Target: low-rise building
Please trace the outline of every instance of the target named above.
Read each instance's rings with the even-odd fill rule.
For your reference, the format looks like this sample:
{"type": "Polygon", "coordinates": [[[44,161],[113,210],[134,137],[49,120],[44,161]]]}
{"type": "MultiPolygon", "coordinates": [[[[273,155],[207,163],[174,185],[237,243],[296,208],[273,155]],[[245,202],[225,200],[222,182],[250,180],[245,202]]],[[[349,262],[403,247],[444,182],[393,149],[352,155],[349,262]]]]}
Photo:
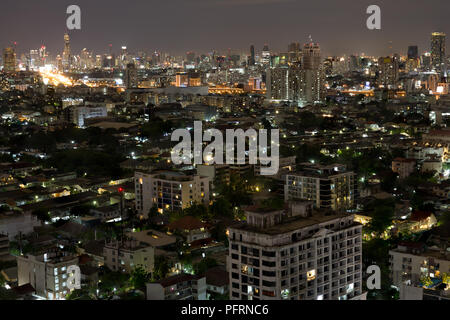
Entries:
{"type": "Polygon", "coordinates": [[[35,289],[37,295],[49,300],[56,300],[63,299],[72,291],[67,287],[67,282],[70,275],[68,271],[70,266],[78,266],[78,257],[72,253],[62,250],[57,246],[42,253],[34,255],[30,254],[17,257],[18,273],[18,286],[29,284],[35,289]]]}
{"type": "Polygon", "coordinates": [[[450,251],[432,247],[428,248],[425,244],[421,243],[407,242],[401,242],[396,249],[389,251],[389,255],[391,278],[394,285],[400,289],[400,300],[450,299],[450,287],[448,277],[450,274],[450,251]]]}
{"type": "Polygon", "coordinates": [[[152,247],[146,244],[136,240],[125,240],[123,241],[113,241],[106,243],[103,250],[104,260],[104,264],[113,271],[117,271],[129,273],[137,266],[141,266],[149,273],[153,272],[154,266],[154,253],[155,249],[152,247]]]}
{"type": "Polygon", "coordinates": [[[393,172],[398,174],[400,178],[401,179],[405,179],[415,171],[416,161],[413,159],[408,159],[402,158],[398,157],[400,158],[395,158],[392,162],[392,170],[393,172]]]}
{"type": "Polygon", "coordinates": [[[147,300],[206,300],[207,297],[206,292],[206,278],[204,277],[187,274],[180,274],[162,280],[157,282],[147,284],[147,300]]]}

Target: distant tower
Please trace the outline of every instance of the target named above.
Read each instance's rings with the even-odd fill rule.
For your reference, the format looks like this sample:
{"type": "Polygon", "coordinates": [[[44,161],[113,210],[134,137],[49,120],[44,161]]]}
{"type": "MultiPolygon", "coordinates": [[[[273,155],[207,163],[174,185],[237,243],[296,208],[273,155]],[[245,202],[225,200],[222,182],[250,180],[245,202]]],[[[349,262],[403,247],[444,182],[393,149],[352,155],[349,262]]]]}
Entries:
{"type": "Polygon", "coordinates": [[[409,46],[408,49],[408,59],[418,59],[419,55],[418,57],[418,46],[409,46]]]}
{"type": "Polygon", "coordinates": [[[250,52],[249,65],[253,66],[254,64],[255,66],[255,49],[254,45],[251,45],[250,48],[250,52]]]}
{"type": "Polygon", "coordinates": [[[63,58],[62,56],[63,62],[63,67],[65,70],[69,70],[71,66],[71,55],[70,38],[68,34],[66,33],[64,36],[64,45],[63,58]]]}
{"type": "Polygon", "coordinates": [[[266,44],[265,44],[262,51],[261,58],[261,63],[264,65],[269,65],[270,63],[271,54],[269,48],[270,47],[266,44]]]}
{"type": "Polygon", "coordinates": [[[438,71],[445,74],[446,70],[445,55],[446,49],[445,45],[446,39],[446,34],[441,32],[433,32],[431,38],[431,53],[432,67],[438,71]]]}
{"type": "Polygon", "coordinates": [[[304,100],[309,103],[313,103],[322,100],[322,96],[324,92],[323,85],[322,69],[321,60],[321,52],[319,44],[311,42],[304,45],[302,53],[303,84],[304,85],[303,96],[304,100]]]}
{"type": "Polygon", "coordinates": [[[128,89],[138,88],[138,78],[137,69],[134,63],[128,63],[127,66],[125,73],[125,84],[128,89]]]}
{"type": "Polygon", "coordinates": [[[5,48],[3,52],[3,70],[6,72],[10,72],[12,73],[16,71],[16,55],[15,51],[13,47],[7,47],[9,48],[5,48]]]}
{"type": "Polygon", "coordinates": [[[294,42],[290,44],[289,43],[288,48],[289,62],[300,62],[301,60],[301,50],[300,43],[296,42],[294,42]]]}

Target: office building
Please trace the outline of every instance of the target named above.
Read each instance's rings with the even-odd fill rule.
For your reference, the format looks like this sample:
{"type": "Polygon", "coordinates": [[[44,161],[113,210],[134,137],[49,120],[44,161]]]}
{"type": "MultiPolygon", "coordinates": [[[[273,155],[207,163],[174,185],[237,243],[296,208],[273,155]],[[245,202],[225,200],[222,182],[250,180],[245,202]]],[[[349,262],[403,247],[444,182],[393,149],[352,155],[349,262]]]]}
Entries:
{"type": "Polygon", "coordinates": [[[322,101],[324,93],[324,77],[322,68],[321,57],[321,53],[319,44],[310,42],[312,43],[305,44],[302,53],[303,87],[303,98],[306,102],[310,104],[322,101]]]}
{"type": "Polygon", "coordinates": [[[72,65],[72,58],[70,42],[70,36],[66,33],[64,36],[64,48],[62,58],[62,64],[65,71],[71,70],[70,69],[72,65]]]}
{"type": "Polygon", "coordinates": [[[378,68],[379,66],[378,75],[378,83],[386,88],[396,88],[398,84],[399,74],[399,58],[397,54],[392,57],[380,57],[378,61],[378,68]]]}
{"type": "Polygon", "coordinates": [[[261,64],[267,67],[268,66],[270,65],[271,54],[269,48],[267,44],[265,44],[262,51],[261,56],[261,64]]]}
{"type": "Polygon", "coordinates": [[[138,72],[136,67],[134,63],[130,63],[128,64],[127,64],[125,72],[125,80],[124,82],[127,89],[131,89],[138,88],[138,72]]]}
{"type": "Polygon", "coordinates": [[[16,71],[16,63],[17,65],[16,58],[16,54],[14,48],[10,47],[3,49],[3,68],[4,72],[8,72],[12,73],[16,71]]]}
{"type": "Polygon", "coordinates": [[[437,71],[442,73],[446,72],[446,34],[441,32],[433,32],[431,36],[431,57],[432,67],[437,71]]]}
{"type": "Polygon", "coordinates": [[[250,66],[256,65],[255,64],[255,49],[254,45],[251,45],[250,50],[249,65],[250,66]]]}

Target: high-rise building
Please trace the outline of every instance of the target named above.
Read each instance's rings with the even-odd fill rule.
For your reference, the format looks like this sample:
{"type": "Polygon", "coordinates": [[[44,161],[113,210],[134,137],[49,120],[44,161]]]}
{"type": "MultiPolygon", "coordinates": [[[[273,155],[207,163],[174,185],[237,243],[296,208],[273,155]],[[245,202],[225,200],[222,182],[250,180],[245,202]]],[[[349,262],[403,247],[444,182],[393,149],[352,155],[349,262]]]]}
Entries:
{"type": "Polygon", "coordinates": [[[303,89],[304,100],[308,103],[312,103],[320,101],[323,99],[324,89],[324,82],[322,66],[321,61],[321,53],[319,44],[310,42],[312,43],[305,44],[302,53],[302,60],[303,78],[304,91],[303,89]]]}
{"type": "Polygon", "coordinates": [[[64,36],[64,47],[62,59],[63,66],[64,70],[69,70],[71,67],[72,58],[71,54],[70,37],[67,33],[64,36]]]}
{"type": "Polygon", "coordinates": [[[442,73],[446,72],[446,64],[445,60],[446,56],[446,34],[441,32],[433,32],[431,38],[431,54],[432,66],[436,71],[440,71],[442,73]]]}
{"type": "Polygon", "coordinates": [[[417,72],[420,65],[420,62],[418,50],[418,46],[410,46],[408,47],[407,58],[405,68],[407,72],[417,72]]]}
{"type": "Polygon", "coordinates": [[[423,71],[430,71],[432,66],[431,52],[425,52],[421,57],[421,64],[423,71]]]}
{"type": "Polygon", "coordinates": [[[255,49],[254,45],[252,45],[250,46],[250,50],[249,65],[251,66],[255,65],[255,49]]]}
{"type": "Polygon", "coordinates": [[[125,82],[124,80],[125,85],[128,89],[137,88],[138,88],[138,74],[137,69],[134,63],[129,63],[126,68],[125,75],[125,82]]]}
{"type": "Polygon", "coordinates": [[[380,57],[378,61],[378,83],[386,88],[396,88],[398,83],[399,75],[399,56],[395,55],[392,57],[380,57]]]}
{"type": "Polygon", "coordinates": [[[186,60],[188,63],[192,63],[195,62],[195,52],[190,51],[186,53],[186,60]]]}
{"type": "Polygon", "coordinates": [[[302,98],[302,70],[297,66],[280,65],[280,66],[272,68],[267,69],[266,76],[266,85],[267,91],[266,93],[267,99],[277,101],[295,102],[299,102],[302,98]]]}
{"type": "Polygon", "coordinates": [[[16,60],[16,55],[15,51],[13,47],[7,47],[9,48],[5,48],[3,52],[3,70],[6,72],[15,72],[17,63],[16,60]]]}
{"type": "Polygon", "coordinates": [[[332,165],[326,166],[304,163],[302,171],[295,173],[287,174],[285,178],[284,192],[286,201],[293,200],[306,200],[313,201],[315,207],[321,209],[328,209],[336,211],[344,211],[354,207],[357,193],[355,177],[357,175],[351,171],[347,171],[345,166],[341,165],[332,165]]]}
{"type": "Polygon", "coordinates": [[[288,45],[288,61],[291,63],[300,62],[301,60],[301,48],[300,43],[296,42],[294,42],[288,45]]]}
{"type": "Polygon", "coordinates": [[[410,46],[408,47],[408,51],[407,53],[408,59],[417,59],[419,58],[418,51],[418,46],[413,45],[415,46],[410,46]]]}
{"type": "Polygon", "coordinates": [[[270,54],[269,46],[266,44],[265,44],[262,51],[261,56],[261,64],[265,65],[263,66],[268,66],[270,65],[270,61],[271,53],[270,54]]]}
{"type": "Polygon", "coordinates": [[[362,225],[355,222],[353,215],[332,215],[320,210],[313,210],[310,202],[290,202],[289,209],[277,210],[256,206],[245,209],[246,221],[230,226],[227,231],[229,242],[228,268],[230,276],[230,300],[365,300],[362,285],[362,225]]]}

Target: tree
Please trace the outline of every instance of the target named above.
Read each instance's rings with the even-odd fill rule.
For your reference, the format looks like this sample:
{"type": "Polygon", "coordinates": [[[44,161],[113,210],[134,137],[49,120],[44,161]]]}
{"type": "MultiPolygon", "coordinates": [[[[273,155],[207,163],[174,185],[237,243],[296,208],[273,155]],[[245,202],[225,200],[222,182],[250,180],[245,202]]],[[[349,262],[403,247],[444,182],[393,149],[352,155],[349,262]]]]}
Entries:
{"type": "Polygon", "coordinates": [[[32,215],[36,216],[38,219],[39,220],[43,222],[50,222],[51,220],[51,219],[50,215],[48,211],[44,209],[37,209],[32,212],[32,215]]]}
{"type": "Polygon", "coordinates": [[[376,207],[373,213],[372,218],[372,219],[369,224],[368,229],[378,235],[382,234],[386,231],[388,227],[392,225],[392,221],[394,218],[394,210],[392,207],[383,205],[383,206],[376,207]]]}
{"type": "Polygon", "coordinates": [[[167,277],[168,272],[169,274],[170,267],[166,257],[161,255],[155,257],[154,268],[153,276],[153,280],[161,280],[167,277]]]}
{"type": "Polygon", "coordinates": [[[194,264],[193,268],[196,275],[203,275],[209,269],[214,267],[218,265],[216,260],[212,258],[208,257],[207,257],[200,262],[195,264],[194,264]]]}
{"type": "Polygon", "coordinates": [[[141,289],[145,288],[147,282],[149,282],[151,277],[149,273],[140,265],[139,265],[133,269],[130,276],[129,282],[132,287],[136,289],[141,289]]]}
{"type": "Polygon", "coordinates": [[[210,208],[211,213],[213,217],[226,217],[233,218],[233,211],[231,203],[226,198],[222,197],[220,197],[214,201],[210,208]]]}

